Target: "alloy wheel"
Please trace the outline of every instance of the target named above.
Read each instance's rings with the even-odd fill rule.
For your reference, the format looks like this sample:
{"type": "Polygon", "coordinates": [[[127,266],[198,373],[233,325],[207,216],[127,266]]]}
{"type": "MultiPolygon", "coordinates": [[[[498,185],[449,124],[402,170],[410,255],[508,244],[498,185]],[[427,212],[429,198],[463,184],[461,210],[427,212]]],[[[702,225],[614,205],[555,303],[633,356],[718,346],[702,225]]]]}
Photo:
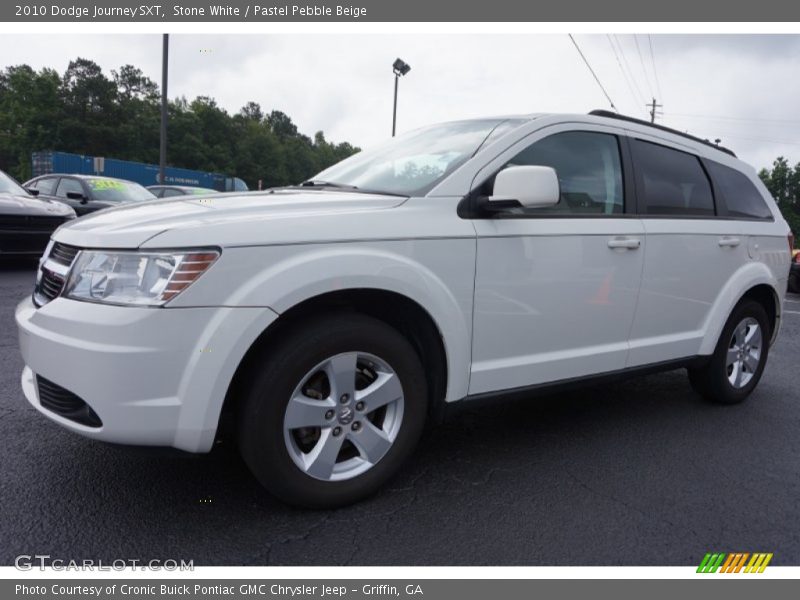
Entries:
{"type": "Polygon", "coordinates": [[[757,371],[761,360],[763,339],[762,330],[757,320],[751,317],[746,317],[736,327],[732,335],[727,353],[726,365],[728,381],[735,389],[741,389],[749,383],[757,371]]]}
{"type": "Polygon", "coordinates": [[[337,354],[323,361],[307,372],[293,392],[286,407],[283,426],[286,448],[295,465],[312,478],[327,481],[340,481],[350,479],[366,472],[381,460],[391,448],[398,435],[403,420],[404,396],[399,377],[385,361],[369,353],[355,351],[337,354]]]}

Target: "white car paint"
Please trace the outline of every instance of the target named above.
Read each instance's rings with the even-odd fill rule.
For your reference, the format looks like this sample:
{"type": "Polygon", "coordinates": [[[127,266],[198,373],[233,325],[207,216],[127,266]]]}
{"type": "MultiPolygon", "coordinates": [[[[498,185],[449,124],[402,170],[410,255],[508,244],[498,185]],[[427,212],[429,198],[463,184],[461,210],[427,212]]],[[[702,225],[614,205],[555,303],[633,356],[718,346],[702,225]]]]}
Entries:
{"type": "Polygon", "coordinates": [[[439,330],[446,351],[447,373],[445,400],[580,377],[712,352],[730,310],[752,285],[767,284],[776,292],[779,314],[789,268],[786,224],[751,168],[711,147],[643,126],[586,115],[529,117],[525,123],[480,150],[423,197],[408,198],[327,190],[293,190],[151,201],[109,209],[58,229],[53,240],[83,248],[160,249],[218,247],[222,255],[207,273],[163,308],[109,306],[58,297],[38,309],[29,298],[20,302],[16,314],[25,366],[21,381],[27,400],[50,418],[82,435],[115,442],[172,446],[194,452],[208,451],[213,443],[225,394],[240,360],[262,332],[291,307],[326,292],[360,288],[387,290],[406,296],[426,310],[439,330]],[[523,147],[551,133],[576,129],[635,135],[703,156],[745,172],[760,188],[775,218],[770,222],[646,218],[627,215],[618,218],[464,219],[456,214],[461,199],[523,147]],[[101,428],[84,427],[42,408],[32,375],[44,376],[83,398],[104,420],[101,428]],[[719,246],[724,238],[739,238],[739,245],[719,246]]]}

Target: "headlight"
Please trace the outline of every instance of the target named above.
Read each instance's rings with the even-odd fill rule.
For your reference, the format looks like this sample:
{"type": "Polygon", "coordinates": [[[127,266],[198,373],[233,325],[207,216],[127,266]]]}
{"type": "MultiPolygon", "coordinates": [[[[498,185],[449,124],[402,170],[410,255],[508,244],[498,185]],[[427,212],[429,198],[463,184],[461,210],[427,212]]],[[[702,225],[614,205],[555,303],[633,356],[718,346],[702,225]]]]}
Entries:
{"type": "Polygon", "coordinates": [[[125,251],[121,252],[84,250],[80,252],[71,269],[63,295],[72,299],[112,304],[161,306],[173,298],[199,278],[214,262],[219,256],[219,250],[209,250],[165,252],[147,252],[125,251]]]}

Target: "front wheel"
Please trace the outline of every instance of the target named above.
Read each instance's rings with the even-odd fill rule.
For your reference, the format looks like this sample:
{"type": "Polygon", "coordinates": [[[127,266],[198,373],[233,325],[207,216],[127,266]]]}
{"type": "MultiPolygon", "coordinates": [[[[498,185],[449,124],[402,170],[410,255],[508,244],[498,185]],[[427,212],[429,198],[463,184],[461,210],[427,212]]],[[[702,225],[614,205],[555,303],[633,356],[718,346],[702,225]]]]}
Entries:
{"type": "Polygon", "coordinates": [[[425,421],[427,396],[426,381],[420,360],[408,340],[387,324],[363,315],[344,315],[312,321],[292,329],[259,357],[257,370],[244,399],[239,422],[240,452],[257,479],[272,493],[287,503],[315,508],[327,508],[352,503],[374,492],[394,474],[416,445],[425,421]]]}
{"type": "Polygon", "coordinates": [[[724,327],[716,348],[709,362],[703,367],[689,370],[690,381],[694,389],[708,400],[724,404],[734,404],[744,401],[755,387],[760,379],[767,361],[771,331],[766,311],[760,303],[752,300],[744,300],[737,305],[724,327]]]}

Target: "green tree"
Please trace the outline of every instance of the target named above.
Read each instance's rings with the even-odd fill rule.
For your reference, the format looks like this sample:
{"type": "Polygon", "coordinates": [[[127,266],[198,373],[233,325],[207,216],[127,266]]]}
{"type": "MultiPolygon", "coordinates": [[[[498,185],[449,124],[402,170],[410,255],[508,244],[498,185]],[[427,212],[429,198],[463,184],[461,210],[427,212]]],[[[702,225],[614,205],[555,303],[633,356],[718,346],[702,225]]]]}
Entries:
{"type": "Polygon", "coordinates": [[[771,169],[761,169],[759,176],[777,203],[784,217],[795,234],[800,234],[800,162],[791,168],[784,157],[779,157],[774,161],[771,169]]]}
{"type": "MultiPolygon", "coordinates": [[[[22,181],[31,177],[31,152],[54,150],[152,163],[158,162],[159,153],[160,97],[158,85],[133,65],[124,65],[107,77],[92,60],[78,58],[70,62],[63,76],[51,69],[35,71],[27,65],[11,66],[0,71],[0,167],[22,181]]],[[[331,144],[320,131],[312,139],[300,132],[289,116],[279,110],[265,111],[257,102],[249,102],[232,116],[208,96],[199,96],[192,101],[180,97],[169,102],[168,147],[168,165],[240,176],[252,188],[261,180],[266,188],[298,183],[359,150],[348,143],[331,144]]]]}

